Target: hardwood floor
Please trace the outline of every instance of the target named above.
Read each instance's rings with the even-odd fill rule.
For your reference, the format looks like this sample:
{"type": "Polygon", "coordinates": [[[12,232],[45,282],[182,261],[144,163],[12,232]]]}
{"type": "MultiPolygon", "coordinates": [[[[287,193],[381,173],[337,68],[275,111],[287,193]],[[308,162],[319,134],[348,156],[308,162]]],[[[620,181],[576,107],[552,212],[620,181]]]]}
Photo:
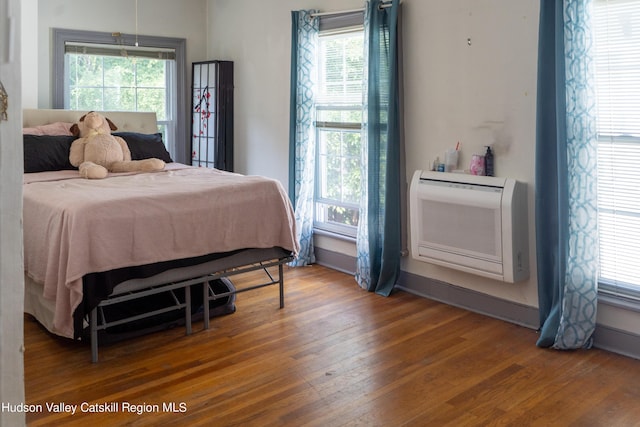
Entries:
{"type": "Polygon", "coordinates": [[[276,286],[238,295],[236,314],[213,319],[209,330],[201,330],[201,323],[194,323],[194,334],[186,337],[182,327],[100,348],[100,362],[92,365],[88,346],[52,337],[28,316],[25,322],[25,383],[27,404],[42,405],[42,411],[26,414],[29,426],[78,425],[297,426],[431,426],[452,425],[628,426],[640,424],[640,361],[597,350],[561,352],[536,348],[534,331],[401,292],[386,298],[358,289],[352,277],[318,266],[286,270],[286,307],[279,311],[276,286]],[[59,402],[78,406],[76,414],[50,412],[46,405],[59,402]],[[165,406],[175,404],[175,413],[165,406]]]}

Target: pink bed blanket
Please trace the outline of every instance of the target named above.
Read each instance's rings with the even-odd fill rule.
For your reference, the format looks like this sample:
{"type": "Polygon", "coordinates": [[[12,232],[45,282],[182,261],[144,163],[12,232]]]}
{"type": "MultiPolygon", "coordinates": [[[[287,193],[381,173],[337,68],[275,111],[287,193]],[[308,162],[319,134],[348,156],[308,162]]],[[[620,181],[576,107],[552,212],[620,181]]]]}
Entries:
{"type": "Polygon", "coordinates": [[[296,254],[299,247],[296,239],[294,214],[287,195],[278,181],[258,176],[246,176],[217,170],[170,164],[164,172],[129,174],[112,174],[104,180],[89,180],[78,178],[77,171],[67,171],[25,174],[24,185],[24,253],[25,271],[33,279],[44,284],[44,297],[55,301],[54,333],[73,338],[73,312],[82,300],[82,277],[89,273],[248,248],[262,248],[279,246],[296,254]]]}

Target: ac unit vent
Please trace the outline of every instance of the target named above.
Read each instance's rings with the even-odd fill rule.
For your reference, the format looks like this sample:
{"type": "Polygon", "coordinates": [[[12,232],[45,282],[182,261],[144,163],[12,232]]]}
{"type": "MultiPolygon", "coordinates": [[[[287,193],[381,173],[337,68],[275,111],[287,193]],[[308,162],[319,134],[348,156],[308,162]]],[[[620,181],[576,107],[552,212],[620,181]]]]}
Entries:
{"type": "Polygon", "coordinates": [[[509,178],[485,177],[447,173],[416,171],[412,180],[410,192],[410,215],[412,243],[412,255],[416,259],[512,283],[529,278],[528,251],[528,231],[527,188],[525,184],[509,178]]]}

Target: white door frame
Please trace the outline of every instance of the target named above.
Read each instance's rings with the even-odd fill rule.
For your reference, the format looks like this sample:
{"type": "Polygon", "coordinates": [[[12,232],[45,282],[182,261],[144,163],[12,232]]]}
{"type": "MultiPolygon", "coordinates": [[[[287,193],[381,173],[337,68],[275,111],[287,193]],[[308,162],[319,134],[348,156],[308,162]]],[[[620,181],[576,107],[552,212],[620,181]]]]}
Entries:
{"type": "Polygon", "coordinates": [[[24,296],[22,221],[22,178],[23,172],[21,80],[20,21],[20,0],[0,0],[0,74],[0,80],[8,96],[7,121],[0,121],[0,402],[3,406],[0,416],[0,425],[20,426],[25,424],[25,414],[15,405],[25,404],[24,381],[24,339],[23,332],[24,316],[23,312],[24,296]]]}

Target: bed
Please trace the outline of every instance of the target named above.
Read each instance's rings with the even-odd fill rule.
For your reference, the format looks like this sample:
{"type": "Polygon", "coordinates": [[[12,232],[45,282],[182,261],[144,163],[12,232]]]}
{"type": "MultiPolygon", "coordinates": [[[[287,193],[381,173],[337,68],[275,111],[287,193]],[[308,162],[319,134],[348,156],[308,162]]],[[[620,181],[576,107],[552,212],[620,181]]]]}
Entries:
{"type": "Polygon", "coordinates": [[[133,158],[160,157],[168,162],[164,171],[149,173],[118,173],[101,180],[89,180],[78,177],[78,171],[68,164],[68,148],[74,137],[65,134],[65,127],[77,121],[84,112],[59,110],[25,110],[23,116],[25,163],[23,210],[25,276],[25,312],[37,319],[51,333],[72,339],[91,341],[91,361],[98,361],[98,342],[107,331],[135,322],[146,322],[145,327],[153,329],[156,318],[160,328],[183,323],[187,334],[191,333],[194,314],[202,316],[204,328],[208,328],[211,315],[217,310],[236,310],[232,303],[237,293],[278,284],[280,308],[284,306],[284,264],[292,260],[298,251],[292,207],[280,183],[272,179],[188,166],[172,162],[158,133],[155,113],[104,112],[118,127],[118,132],[129,144],[133,158]],[[237,290],[229,277],[252,270],[263,270],[265,279],[237,290]],[[127,313],[128,308],[115,312],[113,307],[136,307],[134,313],[127,313]],[[166,319],[168,313],[179,314],[180,321],[166,319]],[[201,304],[194,304],[194,289],[201,304]],[[226,307],[211,303],[226,300],[226,307]]]}

